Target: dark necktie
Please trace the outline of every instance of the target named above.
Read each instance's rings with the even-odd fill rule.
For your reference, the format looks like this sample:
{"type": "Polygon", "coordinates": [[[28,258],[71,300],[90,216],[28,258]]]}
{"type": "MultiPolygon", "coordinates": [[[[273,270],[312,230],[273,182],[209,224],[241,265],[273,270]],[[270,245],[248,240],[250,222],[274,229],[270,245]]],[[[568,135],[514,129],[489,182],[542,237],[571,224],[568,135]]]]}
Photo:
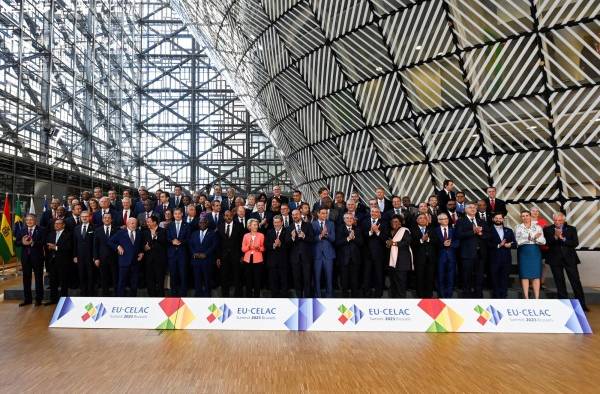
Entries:
{"type": "Polygon", "coordinates": [[[106,237],[109,238],[110,236],[110,229],[107,225],[107,227],[105,227],[106,237]]]}
{"type": "Polygon", "coordinates": [[[230,238],[231,233],[230,232],[230,224],[227,224],[226,232],[227,238],[230,238]]]}
{"type": "Polygon", "coordinates": [[[443,230],[443,238],[445,242],[448,238],[447,234],[447,230],[445,227],[443,230]]]}

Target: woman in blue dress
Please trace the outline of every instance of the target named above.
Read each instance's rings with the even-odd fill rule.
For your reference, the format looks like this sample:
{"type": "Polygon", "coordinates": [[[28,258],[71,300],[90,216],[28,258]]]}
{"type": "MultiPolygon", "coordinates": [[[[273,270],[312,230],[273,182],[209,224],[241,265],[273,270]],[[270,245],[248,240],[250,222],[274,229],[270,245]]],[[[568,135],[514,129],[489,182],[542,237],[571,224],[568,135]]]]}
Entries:
{"type": "Polygon", "coordinates": [[[532,223],[530,211],[521,211],[521,224],[516,226],[515,235],[518,247],[517,252],[518,256],[519,274],[524,296],[527,300],[529,297],[529,286],[531,281],[533,288],[535,299],[539,299],[542,258],[540,246],[546,243],[543,233],[543,229],[536,223],[532,223]]]}

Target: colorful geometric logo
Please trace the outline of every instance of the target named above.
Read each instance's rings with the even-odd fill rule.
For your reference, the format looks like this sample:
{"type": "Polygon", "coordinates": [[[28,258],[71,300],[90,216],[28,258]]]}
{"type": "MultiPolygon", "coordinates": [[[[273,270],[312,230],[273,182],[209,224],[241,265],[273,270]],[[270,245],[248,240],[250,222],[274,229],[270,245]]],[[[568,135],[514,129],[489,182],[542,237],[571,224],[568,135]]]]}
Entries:
{"type": "Polygon", "coordinates": [[[295,311],[286,321],[285,324],[291,331],[307,331],[313,323],[324,313],[325,307],[315,298],[303,298],[299,299],[289,299],[296,306],[295,311]]]}
{"type": "Polygon", "coordinates": [[[338,307],[338,310],[341,314],[338,320],[340,323],[345,324],[350,321],[356,325],[362,318],[364,314],[354,303],[351,307],[347,307],[343,304],[338,307]]]}
{"type": "Polygon", "coordinates": [[[452,309],[439,299],[423,299],[419,302],[418,306],[434,320],[432,324],[428,328],[425,332],[457,332],[464,322],[464,320],[462,316],[452,309]]]}
{"type": "Polygon", "coordinates": [[[217,320],[222,323],[226,320],[232,315],[232,311],[228,307],[226,304],[221,305],[221,307],[217,307],[217,305],[213,303],[208,308],[211,313],[207,317],[208,322],[211,323],[217,320]]]}
{"type": "Polygon", "coordinates": [[[93,321],[97,321],[103,316],[106,314],[106,310],[102,303],[99,303],[101,304],[94,306],[91,302],[84,307],[86,311],[81,317],[84,322],[91,318],[93,321]]]}
{"type": "Polygon", "coordinates": [[[483,327],[488,321],[496,325],[498,325],[500,321],[503,317],[503,314],[491,305],[490,304],[486,310],[478,304],[474,309],[480,316],[476,319],[483,327]]]}
{"type": "Polygon", "coordinates": [[[156,329],[166,330],[167,329],[185,329],[190,323],[196,319],[190,308],[185,303],[181,298],[165,298],[158,304],[167,316],[167,319],[160,324],[156,329]]]}

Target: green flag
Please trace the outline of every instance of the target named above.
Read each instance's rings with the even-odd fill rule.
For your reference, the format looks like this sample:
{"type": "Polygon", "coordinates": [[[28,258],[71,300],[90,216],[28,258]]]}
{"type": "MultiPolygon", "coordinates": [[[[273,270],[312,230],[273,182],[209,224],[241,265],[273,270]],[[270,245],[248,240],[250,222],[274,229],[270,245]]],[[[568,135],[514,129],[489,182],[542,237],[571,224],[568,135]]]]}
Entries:
{"type": "Polygon", "coordinates": [[[12,230],[10,222],[10,213],[8,193],[6,193],[4,204],[4,208],[2,214],[0,225],[0,258],[7,264],[14,255],[13,243],[13,239],[12,230]]]}

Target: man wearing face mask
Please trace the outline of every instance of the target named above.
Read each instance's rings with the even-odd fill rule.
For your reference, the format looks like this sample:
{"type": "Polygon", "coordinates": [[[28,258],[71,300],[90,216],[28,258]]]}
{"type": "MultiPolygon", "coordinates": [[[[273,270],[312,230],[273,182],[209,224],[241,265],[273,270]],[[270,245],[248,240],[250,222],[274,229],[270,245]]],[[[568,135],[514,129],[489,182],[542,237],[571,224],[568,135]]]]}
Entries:
{"type": "Polygon", "coordinates": [[[490,252],[490,272],[493,290],[493,298],[506,298],[509,279],[510,270],[512,263],[511,249],[515,249],[517,245],[514,233],[510,228],[504,226],[503,222],[504,218],[500,212],[493,215],[493,224],[490,236],[490,244],[489,248],[490,252]]]}

